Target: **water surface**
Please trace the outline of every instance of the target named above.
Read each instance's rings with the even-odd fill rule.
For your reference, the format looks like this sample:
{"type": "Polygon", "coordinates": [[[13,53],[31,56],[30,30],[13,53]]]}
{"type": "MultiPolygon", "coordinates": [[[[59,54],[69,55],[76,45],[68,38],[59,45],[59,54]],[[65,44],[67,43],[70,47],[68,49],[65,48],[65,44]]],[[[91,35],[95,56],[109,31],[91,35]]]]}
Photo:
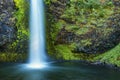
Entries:
{"type": "Polygon", "coordinates": [[[31,69],[27,68],[24,64],[19,64],[15,63],[17,64],[10,63],[4,64],[0,64],[0,80],[120,80],[120,73],[119,71],[108,68],[101,66],[96,66],[85,64],[78,62],[66,62],[62,63],[54,63],[49,67],[41,69],[31,69]]]}

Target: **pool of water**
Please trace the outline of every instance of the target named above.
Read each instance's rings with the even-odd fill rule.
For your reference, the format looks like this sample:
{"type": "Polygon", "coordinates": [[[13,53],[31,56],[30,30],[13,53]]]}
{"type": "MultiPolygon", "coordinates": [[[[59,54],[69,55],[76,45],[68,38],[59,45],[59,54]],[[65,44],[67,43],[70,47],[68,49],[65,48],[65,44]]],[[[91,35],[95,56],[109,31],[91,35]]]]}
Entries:
{"type": "Polygon", "coordinates": [[[116,70],[115,70],[101,66],[95,66],[82,63],[78,62],[66,62],[62,63],[53,63],[48,67],[41,69],[31,69],[26,67],[25,64],[9,63],[6,64],[6,63],[3,64],[2,62],[0,65],[0,80],[120,80],[120,71],[116,70]]]}

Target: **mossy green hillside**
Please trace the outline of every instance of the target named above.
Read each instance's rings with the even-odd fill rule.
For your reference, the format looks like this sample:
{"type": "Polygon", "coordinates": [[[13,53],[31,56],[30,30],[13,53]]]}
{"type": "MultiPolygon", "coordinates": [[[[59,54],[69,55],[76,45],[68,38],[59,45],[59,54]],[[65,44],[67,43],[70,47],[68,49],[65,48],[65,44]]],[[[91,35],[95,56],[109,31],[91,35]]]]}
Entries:
{"type": "MultiPolygon", "coordinates": [[[[74,43],[75,42],[68,44],[60,44],[56,45],[55,42],[57,35],[62,27],[65,26],[65,28],[69,31],[73,32],[77,35],[85,34],[91,31],[93,30],[91,29],[96,29],[97,31],[101,33],[102,31],[102,35],[99,36],[103,37],[100,39],[104,39],[110,36],[110,32],[111,34],[113,30],[114,31],[112,27],[107,27],[105,28],[107,22],[110,17],[113,16],[115,11],[114,12],[115,7],[113,4],[112,0],[95,0],[97,1],[91,0],[69,0],[67,4],[65,4],[66,6],[62,15],[55,15],[57,14],[52,15],[51,13],[47,13],[50,15],[48,15],[49,23],[47,27],[47,46],[48,54],[53,57],[53,56],[57,58],[57,59],[74,60],[82,60],[95,61],[94,58],[101,61],[105,60],[103,57],[105,56],[106,57],[106,60],[105,63],[108,59],[109,63],[116,63],[118,66],[119,64],[119,50],[115,48],[114,48],[110,51],[106,52],[102,54],[90,54],[78,53],[74,53],[73,50],[78,44],[74,43]],[[114,56],[110,61],[109,57],[110,55],[114,55],[114,56]],[[97,59],[100,57],[101,57],[101,59],[97,59]],[[113,52],[114,49],[114,54],[113,52]],[[114,59],[116,60],[111,60],[114,59]],[[116,59],[115,57],[116,55],[116,59]],[[116,61],[117,59],[118,61],[116,61]],[[73,47],[70,47],[71,46],[73,47]]],[[[90,45],[91,43],[91,39],[85,39],[80,41],[83,43],[79,45],[90,45]]],[[[52,5],[53,5],[58,2],[59,4],[60,2],[61,1],[57,1],[55,2],[50,2],[49,7],[52,5]]],[[[60,8],[56,8],[54,9],[56,10],[58,9],[58,11],[62,9],[58,6],[55,6],[60,8]]],[[[119,12],[119,11],[120,10],[116,11],[119,12]]]]}
{"type": "MultiPolygon", "coordinates": [[[[85,34],[95,28],[96,29],[105,33],[105,35],[107,35],[114,29],[109,28],[109,29],[102,30],[102,27],[107,19],[113,14],[114,5],[113,5],[111,0],[108,0],[104,2],[101,2],[101,0],[95,0],[97,1],[91,0],[85,0],[87,1],[79,0],[69,0],[71,1],[67,1],[66,5],[64,2],[63,4],[67,6],[64,9],[59,6],[54,6],[56,7],[52,9],[58,10],[58,12],[57,14],[51,13],[47,13],[47,20],[48,20],[46,25],[47,25],[46,31],[47,33],[47,49],[49,54],[52,55],[58,51],[55,50],[58,50],[55,44],[56,38],[60,30],[63,26],[69,31],[73,32],[77,35],[85,34]],[[58,13],[62,13],[61,15],[58,13]],[[57,15],[58,14],[60,15],[57,15]]],[[[51,10],[51,7],[53,7],[53,5],[57,4],[61,5],[62,3],[62,1],[57,1],[53,2],[50,2],[50,6],[49,4],[47,11],[53,11],[54,13],[54,10],[51,10]]],[[[91,43],[91,39],[85,39],[87,40],[82,40],[80,45],[90,45],[91,43]]],[[[74,44],[73,43],[76,45],[73,46],[75,46],[79,45],[78,43],[76,44],[74,42],[67,45],[66,43],[67,46],[74,44]]],[[[70,51],[71,53],[71,49],[69,49],[70,51]]],[[[72,48],[74,49],[76,47],[72,48]]],[[[65,55],[64,51],[63,52],[65,55]]],[[[59,55],[59,52],[58,53],[59,55]]]]}
{"type": "Polygon", "coordinates": [[[107,52],[105,52],[105,53],[98,56],[93,59],[96,61],[100,61],[104,63],[116,65],[120,67],[120,44],[119,44],[114,48],[112,49],[107,52]]]}

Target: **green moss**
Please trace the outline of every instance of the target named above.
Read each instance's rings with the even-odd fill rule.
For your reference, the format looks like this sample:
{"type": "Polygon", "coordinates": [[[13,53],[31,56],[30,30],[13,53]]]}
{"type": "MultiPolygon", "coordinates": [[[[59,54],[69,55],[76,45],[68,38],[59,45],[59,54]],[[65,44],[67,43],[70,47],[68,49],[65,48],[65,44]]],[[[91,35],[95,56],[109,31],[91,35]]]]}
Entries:
{"type": "MultiPolygon", "coordinates": [[[[111,14],[113,14],[113,11],[114,7],[111,1],[112,0],[108,0],[103,3],[99,0],[93,1],[95,0],[70,0],[70,2],[69,6],[67,6],[64,12],[60,17],[61,17],[61,19],[69,20],[70,21],[63,24],[66,25],[66,27],[68,30],[72,30],[73,31],[77,34],[83,34],[89,31],[90,26],[91,27],[94,28],[92,27],[102,26],[104,22],[108,19],[111,14]],[[78,30],[75,30],[76,29],[78,30]]],[[[57,22],[60,23],[59,21],[57,22]]],[[[64,23],[61,23],[62,24],[64,23]]]]}
{"type": "Polygon", "coordinates": [[[99,61],[104,62],[110,64],[116,65],[120,67],[120,45],[119,43],[116,47],[107,52],[105,52],[105,53],[98,56],[94,58],[95,61],[99,61]]]}
{"type": "Polygon", "coordinates": [[[64,45],[66,44],[62,45],[56,45],[55,48],[54,54],[51,54],[52,58],[54,55],[54,59],[55,58],[59,60],[59,59],[62,60],[80,60],[93,61],[94,57],[98,55],[99,54],[88,54],[80,53],[76,53],[72,52],[72,50],[75,46],[74,47],[75,44],[74,43],[70,45],[64,45]]]}
{"type": "Polygon", "coordinates": [[[56,52],[57,53],[55,53],[57,58],[59,59],[68,60],[78,60],[80,58],[75,57],[71,50],[71,47],[67,45],[57,45],[56,47],[55,45],[56,52]]]}
{"type": "Polygon", "coordinates": [[[14,53],[0,53],[0,62],[11,62],[24,61],[26,60],[27,56],[26,54],[22,54],[14,53]]]}
{"type": "Polygon", "coordinates": [[[28,14],[29,8],[29,4],[27,0],[14,0],[15,5],[16,7],[16,11],[14,15],[17,21],[16,22],[16,27],[15,25],[16,33],[16,38],[14,42],[10,45],[9,44],[9,49],[12,51],[20,53],[26,53],[28,48],[28,43],[27,45],[28,41],[29,33],[28,23],[29,25],[28,18],[29,18],[28,14]]]}

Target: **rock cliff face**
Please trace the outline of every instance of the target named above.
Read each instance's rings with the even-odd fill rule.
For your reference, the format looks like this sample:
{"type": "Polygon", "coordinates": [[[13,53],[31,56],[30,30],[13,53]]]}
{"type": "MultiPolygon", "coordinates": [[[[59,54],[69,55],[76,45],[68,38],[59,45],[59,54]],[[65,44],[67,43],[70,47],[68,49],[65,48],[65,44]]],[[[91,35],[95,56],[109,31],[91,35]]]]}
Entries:
{"type": "MultiPolygon", "coordinates": [[[[75,48],[70,51],[77,53],[84,53],[88,54],[92,53],[96,54],[97,53],[103,53],[109,50],[117,45],[120,41],[120,24],[119,22],[120,18],[120,14],[119,9],[120,9],[119,5],[120,1],[118,0],[113,0],[112,3],[114,7],[114,12],[110,15],[108,16],[110,17],[105,20],[106,19],[102,19],[106,21],[102,23],[99,27],[97,23],[94,24],[94,22],[87,25],[87,27],[85,26],[88,30],[87,32],[80,34],[76,34],[76,31],[83,32],[81,28],[82,27],[84,27],[81,25],[85,25],[88,23],[86,22],[83,22],[80,24],[76,22],[78,20],[72,21],[73,20],[69,17],[71,16],[67,16],[67,18],[63,17],[66,16],[65,11],[68,11],[69,7],[72,9],[71,7],[75,5],[71,5],[70,1],[64,0],[66,1],[59,0],[61,1],[56,1],[51,3],[50,7],[48,7],[50,12],[48,13],[50,14],[54,15],[53,16],[54,21],[53,24],[58,22],[61,21],[61,23],[58,24],[53,26],[50,28],[49,33],[50,33],[49,35],[54,33],[54,28],[59,28],[57,27],[61,28],[58,30],[54,43],[55,41],[55,45],[62,45],[64,44],[69,45],[73,43],[75,44],[75,48]],[[72,27],[74,27],[71,30],[69,30],[69,26],[70,28],[72,24],[73,25],[72,27]],[[68,24],[64,26],[68,28],[65,28],[63,26],[64,24],[68,24]],[[74,26],[78,26],[75,30],[74,26]],[[90,26],[94,26],[95,27],[90,27],[90,26]],[[62,20],[63,22],[63,24],[62,24],[62,20]]],[[[79,12],[79,10],[82,11],[81,9],[77,8],[79,6],[75,6],[73,10],[77,10],[77,11],[74,16],[74,17],[78,16],[79,17],[80,15],[81,14],[77,15],[79,12]]],[[[86,14],[85,11],[83,14],[87,15],[86,14]]],[[[88,17],[86,17],[86,20],[87,22],[87,18],[90,18],[88,17]]],[[[102,2],[103,4],[106,2],[102,2]]],[[[106,6],[110,7],[109,5],[106,6]]],[[[96,14],[92,15],[95,16],[95,15],[96,14]]],[[[82,21],[82,16],[81,19],[82,21]]],[[[98,21],[100,21],[99,19],[98,21]]],[[[72,10],[71,11],[72,13],[72,10]]],[[[101,13],[100,14],[101,16],[101,13]]]]}
{"type": "Polygon", "coordinates": [[[2,46],[4,45],[11,42],[14,37],[15,31],[14,30],[15,22],[15,18],[13,16],[15,9],[14,3],[13,0],[0,0],[0,46],[4,47],[2,46]]]}
{"type": "Polygon", "coordinates": [[[48,6],[48,12],[54,16],[54,18],[59,19],[62,14],[63,14],[68,2],[70,1],[68,0],[59,0],[54,2],[53,0],[51,3],[52,4],[48,6]]]}

